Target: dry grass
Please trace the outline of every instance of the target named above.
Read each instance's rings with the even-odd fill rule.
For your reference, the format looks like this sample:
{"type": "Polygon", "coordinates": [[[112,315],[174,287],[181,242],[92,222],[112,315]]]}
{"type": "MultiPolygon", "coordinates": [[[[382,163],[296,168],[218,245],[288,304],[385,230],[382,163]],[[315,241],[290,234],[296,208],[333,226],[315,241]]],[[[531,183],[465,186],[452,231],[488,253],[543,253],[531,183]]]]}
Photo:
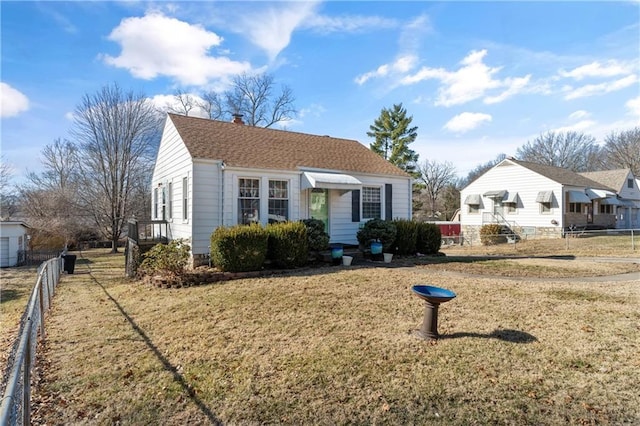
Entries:
{"type": "Polygon", "coordinates": [[[11,348],[16,338],[18,331],[21,317],[26,308],[29,297],[37,279],[37,267],[21,267],[19,268],[6,268],[0,269],[0,321],[2,332],[0,335],[0,365],[3,371],[11,348]]]}
{"type": "Polygon", "coordinates": [[[90,252],[90,263],[78,262],[75,275],[64,277],[55,299],[35,397],[36,422],[51,424],[197,424],[209,423],[242,424],[275,423],[312,424],[488,424],[619,424],[640,422],[639,362],[637,355],[640,344],[640,290],[637,282],[578,283],[487,278],[456,278],[428,266],[413,268],[323,268],[284,276],[233,281],[185,289],[156,289],[122,279],[122,257],[90,252]],[[440,307],[440,341],[432,345],[410,334],[422,323],[423,304],[409,289],[418,282],[450,288],[459,296],[440,307]]]}

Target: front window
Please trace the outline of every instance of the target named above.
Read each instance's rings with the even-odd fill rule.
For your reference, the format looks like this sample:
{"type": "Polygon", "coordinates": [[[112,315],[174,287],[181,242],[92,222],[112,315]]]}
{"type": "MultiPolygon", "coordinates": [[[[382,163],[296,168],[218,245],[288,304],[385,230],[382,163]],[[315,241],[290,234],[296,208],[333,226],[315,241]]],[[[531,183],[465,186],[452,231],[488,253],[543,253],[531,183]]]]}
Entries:
{"type": "Polygon", "coordinates": [[[516,212],[516,208],[517,206],[515,202],[511,203],[505,203],[503,204],[505,208],[507,213],[514,213],[516,212]]]}
{"type": "Polygon", "coordinates": [[[545,213],[551,213],[551,203],[549,202],[541,202],[540,205],[540,212],[544,214],[545,213]]]}
{"type": "Polygon", "coordinates": [[[260,179],[254,179],[240,178],[239,181],[238,204],[238,224],[249,224],[260,221],[260,179]]]}
{"type": "Polygon", "coordinates": [[[368,219],[381,218],[381,192],[379,187],[362,187],[362,211],[363,219],[368,219]]]}
{"type": "Polygon", "coordinates": [[[468,213],[471,214],[478,214],[479,212],[479,205],[475,205],[476,204],[472,205],[468,205],[468,213]]]}
{"type": "Polygon", "coordinates": [[[269,180],[268,219],[269,223],[284,222],[289,219],[289,204],[288,181],[274,180],[269,180]]]}

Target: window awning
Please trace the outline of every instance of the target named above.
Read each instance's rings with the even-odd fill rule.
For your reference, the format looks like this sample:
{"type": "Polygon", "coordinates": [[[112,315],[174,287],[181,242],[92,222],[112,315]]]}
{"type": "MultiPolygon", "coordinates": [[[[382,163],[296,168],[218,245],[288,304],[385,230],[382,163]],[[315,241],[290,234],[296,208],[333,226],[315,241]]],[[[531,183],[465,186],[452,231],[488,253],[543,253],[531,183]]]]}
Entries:
{"type": "Polygon", "coordinates": [[[484,193],[483,196],[489,198],[495,198],[502,199],[507,193],[507,191],[505,190],[496,190],[492,191],[489,191],[484,193]]]}
{"type": "Polygon", "coordinates": [[[605,205],[622,205],[622,203],[616,198],[610,197],[612,198],[606,198],[601,200],[600,203],[600,204],[605,205]]]}
{"type": "Polygon", "coordinates": [[[577,203],[590,204],[591,200],[584,192],[575,190],[570,190],[569,192],[568,190],[569,198],[569,202],[572,203],[577,203]]]}
{"type": "Polygon", "coordinates": [[[481,203],[481,199],[480,194],[468,194],[466,198],[464,204],[469,205],[480,205],[481,203]]]}
{"type": "Polygon", "coordinates": [[[503,199],[503,203],[517,203],[517,201],[518,193],[514,191],[510,192],[509,191],[503,199]]]}
{"type": "Polygon", "coordinates": [[[585,190],[587,195],[591,200],[609,197],[615,197],[616,195],[614,192],[600,189],[593,189],[589,188],[585,190]]]}
{"type": "Polygon", "coordinates": [[[553,198],[553,191],[540,191],[537,196],[536,198],[536,202],[541,203],[551,203],[553,198]]]}
{"type": "Polygon", "coordinates": [[[331,189],[335,189],[348,191],[356,189],[361,189],[363,183],[353,176],[343,174],[312,172],[303,172],[301,185],[302,189],[316,188],[331,189]]]}

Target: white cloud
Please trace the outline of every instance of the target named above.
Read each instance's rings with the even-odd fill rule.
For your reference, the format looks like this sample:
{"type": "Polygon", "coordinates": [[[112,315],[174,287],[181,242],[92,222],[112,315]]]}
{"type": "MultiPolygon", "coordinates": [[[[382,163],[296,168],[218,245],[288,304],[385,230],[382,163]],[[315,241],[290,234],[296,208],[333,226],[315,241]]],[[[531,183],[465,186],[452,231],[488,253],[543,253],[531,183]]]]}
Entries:
{"type": "MultiPolygon", "coordinates": [[[[179,112],[183,107],[175,95],[156,95],[149,99],[158,111],[166,112],[172,109],[179,112]]],[[[198,106],[194,105],[189,112],[189,116],[205,118],[209,118],[208,114],[205,110],[198,106]]],[[[189,96],[195,104],[200,103],[204,100],[199,96],[195,94],[185,94],[185,96],[189,96]]]]}
{"type": "Polygon", "coordinates": [[[378,78],[387,76],[391,74],[401,74],[410,71],[415,65],[417,61],[417,57],[413,55],[406,55],[398,58],[393,63],[381,65],[375,70],[357,76],[354,80],[358,85],[362,85],[367,81],[373,78],[378,78]]]}
{"type": "Polygon", "coordinates": [[[27,111],[29,108],[29,99],[22,93],[8,84],[0,81],[0,88],[1,104],[0,117],[5,118],[16,116],[23,112],[27,111]]]}
{"type": "Polygon", "coordinates": [[[172,77],[186,85],[204,85],[211,79],[221,78],[250,70],[250,65],[245,62],[237,62],[222,56],[212,56],[207,52],[212,48],[220,45],[223,40],[220,36],[201,27],[156,13],[152,13],[144,16],[124,19],[111,33],[108,38],[120,44],[122,49],[119,56],[102,55],[105,62],[116,67],[128,69],[136,77],[149,80],[161,75],[172,77]]]}
{"type": "Polygon", "coordinates": [[[485,122],[492,122],[492,116],[484,113],[475,113],[465,112],[455,116],[444,125],[443,128],[455,133],[464,133],[476,128],[485,122]]]}
{"type": "Polygon", "coordinates": [[[632,99],[631,99],[625,103],[625,105],[628,110],[628,114],[638,116],[639,119],[640,117],[640,96],[637,97],[632,99]]]}
{"type": "Polygon", "coordinates": [[[319,117],[325,113],[326,112],[326,108],[319,104],[313,103],[307,107],[303,108],[299,111],[298,115],[300,118],[304,118],[308,116],[319,117]]]}
{"type": "Polygon", "coordinates": [[[244,13],[239,16],[235,26],[235,31],[246,36],[256,45],[263,49],[267,54],[270,60],[274,60],[282,50],[286,48],[290,42],[292,33],[298,28],[304,25],[308,19],[313,19],[317,2],[294,2],[292,3],[276,3],[263,8],[259,8],[252,13],[244,13]]]}
{"type": "Polygon", "coordinates": [[[311,15],[307,21],[302,24],[302,27],[312,29],[321,33],[346,32],[360,32],[370,29],[393,28],[399,25],[396,20],[375,16],[334,16],[332,17],[324,15],[311,15]]]}
{"type": "Polygon", "coordinates": [[[623,89],[632,85],[638,81],[638,77],[634,74],[632,74],[617,80],[605,82],[598,84],[590,84],[574,89],[569,86],[564,88],[568,92],[563,99],[568,100],[604,94],[623,89]]]}
{"type": "Polygon", "coordinates": [[[530,75],[517,78],[508,78],[501,80],[493,78],[500,71],[502,67],[490,67],[482,62],[488,50],[471,51],[459,64],[463,65],[456,71],[451,71],[441,68],[422,67],[416,74],[406,76],[401,80],[401,84],[408,85],[431,79],[439,80],[442,84],[438,91],[438,95],[434,105],[449,106],[462,104],[483,97],[491,90],[504,88],[503,92],[494,96],[487,96],[483,101],[488,104],[497,103],[524,91],[529,83],[530,75]]]}
{"type": "Polygon", "coordinates": [[[590,117],[592,115],[587,111],[583,110],[579,110],[570,114],[569,117],[570,120],[579,120],[581,119],[590,117]]]}
{"type": "Polygon", "coordinates": [[[522,92],[525,87],[530,84],[529,83],[532,75],[528,75],[520,78],[507,78],[501,84],[507,87],[503,92],[496,96],[488,96],[484,98],[483,102],[486,104],[492,104],[499,103],[517,94],[522,92]]]}
{"type": "Polygon", "coordinates": [[[551,130],[558,133],[563,132],[585,132],[589,129],[593,128],[596,124],[598,123],[592,120],[582,120],[577,122],[570,125],[556,128],[551,130]]]}
{"type": "Polygon", "coordinates": [[[572,78],[579,81],[585,78],[612,77],[629,74],[631,71],[631,67],[624,63],[613,60],[609,60],[604,65],[597,61],[573,69],[569,71],[562,69],[559,71],[559,75],[566,78],[572,78]]]}

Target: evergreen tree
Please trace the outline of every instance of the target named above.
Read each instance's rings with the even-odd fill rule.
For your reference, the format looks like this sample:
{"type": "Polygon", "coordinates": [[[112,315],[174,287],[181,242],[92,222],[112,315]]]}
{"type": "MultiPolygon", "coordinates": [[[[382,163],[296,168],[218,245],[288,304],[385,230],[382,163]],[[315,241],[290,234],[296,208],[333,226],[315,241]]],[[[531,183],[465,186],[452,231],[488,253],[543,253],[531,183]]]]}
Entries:
{"type": "Polygon", "coordinates": [[[380,115],[370,127],[370,131],[366,133],[370,137],[375,138],[375,142],[370,144],[370,149],[401,169],[415,176],[419,175],[416,171],[416,166],[418,159],[418,154],[409,148],[409,145],[414,142],[417,136],[417,126],[410,127],[413,116],[407,116],[407,112],[401,104],[393,105],[392,109],[383,108],[380,115]]]}

